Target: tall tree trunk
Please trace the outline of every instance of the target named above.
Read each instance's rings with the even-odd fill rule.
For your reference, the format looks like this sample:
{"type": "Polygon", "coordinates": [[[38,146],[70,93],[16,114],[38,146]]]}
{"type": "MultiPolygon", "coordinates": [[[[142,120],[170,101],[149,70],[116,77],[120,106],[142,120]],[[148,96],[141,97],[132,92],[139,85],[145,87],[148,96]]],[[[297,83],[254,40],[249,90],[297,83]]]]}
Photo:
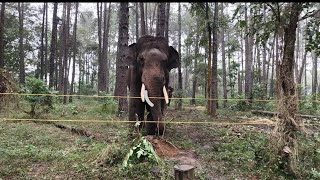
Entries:
{"type": "Polygon", "coordinates": [[[158,7],[158,11],[157,26],[156,36],[163,36],[164,38],[165,24],[165,18],[166,20],[165,13],[165,3],[161,3],[163,2],[159,3],[158,7]]]}
{"type": "Polygon", "coordinates": [[[278,43],[279,43],[278,39],[279,35],[278,36],[277,31],[274,36],[275,36],[275,45],[274,50],[276,55],[274,57],[274,51],[273,54],[271,68],[271,73],[270,84],[270,88],[269,97],[273,97],[274,89],[274,70],[275,64],[279,63],[278,62],[279,52],[279,47],[278,43]]]}
{"type": "Polygon", "coordinates": [[[2,2],[1,6],[0,19],[0,68],[4,68],[4,30],[5,24],[4,26],[5,22],[5,2],[2,2]]]}
{"type": "Polygon", "coordinates": [[[244,51],[243,38],[243,34],[241,31],[239,34],[240,39],[241,53],[241,72],[239,76],[240,78],[238,85],[238,94],[241,96],[243,93],[243,86],[244,70],[244,51]]]}
{"type": "MultiPolygon", "coordinates": [[[[253,97],[252,94],[252,58],[251,39],[251,35],[247,35],[245,39],[245,57],[246,55],[245,62],[245,96],[248,102],[251,102],[253,97]]],[[[249,21],[247,10],[247,5],[245,5],[246,10],[245,15],[245,21],[247,22],[249,21]]],[[[249,30],[248,29],[248,25],[246,25],[245,28],[245,34],[248,34],[249,30]]]]}
{"type": "Polygon", "coordinates": [[[302,6],[303,3],[289,3],[287,8],[289,11],[287,18],[287,23],[284,27],[284,46],[283,57],[282,62],[278,64],[280,66],[277,68],[278,72],[277,82],[278,96],[280,98],[278,102],[278,106],[279,118],[277,126],[273,134],[274,136],[272,142],[277,143],[275,145],[272,143],[271,146],[275,148],[276,153],[281,157],[281,161],[279,161],[283,163],[283,169],[287,172],[293,175],[298,175],[296,174],[297,166],[297,153],[287,153],[282,149],[286,148],[293,152],[295,152],[297,148],[297,133],[300,129],[300,125],[301,121],[296,115],[298,107],[297,106],[298,103],[296,93],[294,75],[294,53],[296,37],[296,31],[299,15],[303,9],[302,6]]]}
{"type": "Polygon", "coordinates": [[[44,63],[44,48],[45,50],[44,45],[45,27],[45,23],[46,9],[45,11],[46,7],[46,3],[44,3],[43,6],[43,15],[42,20],[41,35],[41,39],[40,56],[40,79],[44,79],[45,64],[44,63]]]}
{"type": "MultiPolygon", "coordinates": [[[[65,32],[64,39],[64,48],[65,46],[64,55],[64,60],[63,64],[64,70],[63,87],[63,94],[66,95],[67,95],[68,89],[69,79],[68,81],[69,73],[68,63],[69,55],[69,35],[70,17],[71,3],[67,3],[67,16],[65,25],[65,29],[64,34],[65,32]]],[[[67,102],[68,97],[66,96],[64,96],[63,103],[66,104],[67,102]]]]}
{"type": "MultiPolygon", "coordinates": [[[[75,17],[73,33],[73,51],[72,49],[73,54],[73,58],[72,73],[71,84],[70,91],[70,95],[73,95],[74,93],[74,87],[75,71],[76,65],[75,67],[77,48],[77,38],[76,34],[77,30],[77,25],[78,9],[79,4],[78,2],[74,3],[76,4],[75,17]]],[[[69,102],[72,102],[72,96],[69,97],[69,102]]]]}
{"type": "Polygon", "coordinates": [[[144,7],[144,3],[142,2],[138,3],[140,4],[140,11],[141,15],[140,13],[141,21],[141,36],[145,35],[146,33],[146,25],[145,18],[144,7]]]}
{"type": "Polygon", "coordinates": [[[63,65],[64,56],[66,49],[65,44],[66,46],[66,36],[65,38],[66,32],[65,34],[66,28],[66,3],[63,3],[62,24],[60,27],[60,39],[59,60],[59,65],[58,82],[58,89],[61,94],[63,94],[63,90],[64,72],[64,63],[63,65]]]}
{"type": "MultiPolygon", "coordinates": [[[[268,78],[267,73],[268,69],[266,69],[267,59],[267,42],[266,42],[262,44],[263,46],[262,55],[263,53],[262,66],[262,81],[264,88],[264,94],[268,95],[267,94],[267,82],[268,78]]],[[[266,4],[264,4],[263,15],[263,22],[266,23],[266,4]]]]}
{"type": "MultiPolygon", "coordinates": [[[[103,63],[104,59],[103,60],[102,49],[103,51],[102,44],[102,30],[101,32],[103,19],[102,16],[102,3],[97,3],[97,9],[98,27],[98,64],[98,93],[99,95],[101,91],[105,91],[106,89],[106,84],[105,67],[105,63],[103,63]]],[[[106,12],[103,14],[106,15],[106,12]]],[[[105,24],[104,22],[104,26],[105,28],[105,24]]]]}
{"type": "Polygon", "coordinates": [[[211,110],[211,91],[212,73],[212,64],[211,66],[212,61],[211,54],[212,54],[211,39],[211,28],[209,18],[209,6],[207,1],[206,3],[206,18],[207,22],[208,40],[208,67],[207,84],[207,99],[208,97],[207,106],[207,112],[210,112],[211,110]]]}
{"type": "Polygon", "coordinates": [[[53,13],[53,17],[51,41],[50,49],[49,66],[49,87],[50,89],[53,88],[54,84],[54,77],[55,67],[55,63],[57,48],[57,26],[58,22],[57,15],[58,3],[55,2],[54,4],[53,13]]]}
{"type": "MultiPolygon", "coordinates": [[[[178,35],[179,43],[178,47],[180,62],[181,62],[181,35],[182,31],[181,30],[181,5],[179,1],[178,10],[178,22],[179,30],[178,35]]],[[[179,91],[178,95],[178,98],[182,98],[182,76],[181,67],[181,63],[180,63],[178,67],[178,93],[179,91]]],[[[182,108],[182,99],[179,99],[178,102],[178,109],[181,110],[182,108]]]]}
{"type": "Polygon", "coordinates": [[[195,98],[197,90],[197,67],[199,55],[199,26],[198,26],[199,24],[197,20],[197,26],[195,42],[194,41],[195,45],[195,49],[194,51],[195,55],[194,53],[195,56],[194,61],[193,73],[192,90],[192,94],[191,105],[196,105],[196,101],[195,98]]]}
{"type": "Polygon", "coordinates": [[[106,67],[106,92],[108,95],[109,91],[109,75],[110,59],[108,59],[108,55],[109,43],[109,36],[110,26],[111,10],[111,2],[109,3],[108,12],[108,16],[107,20],[106,29],[104,31],[104,35],[103,50],[103,55],[105,59],[106,67]]]}
{"type": "Polygon", "coordinates": [[[135,3],[135,12],[136,18],[135,16],[136,24],[136,30],[135,28],[136,32],[136,42],[139,38],[139,12],[138,3],[135,3]]]}
{"type": "Polygon", "coordinates": [[[49,65],[48,58],[48,4],[46,1],[46,16],[45,25],[46,23],[45,28],[45,53],[44,57],[45,55],[44,62],[45,66],[45,70],[44,74],[46,83],[48,82],[48,76],[47,78],[48,74],[49,65]]]}
{"type": "Polygon", "coordinates": [[[218,101],[216,100],[218,97],[218,75],[217,71],[218,51],[218,36],[217,38],[218,32],[218,2],[215,2],[214,14],[213,31],[213,45],[212,49],[213,49],[212,68],[212,80],[211,84],[212,88],[211,97],[213,99],[211,102],[211,106],[210,115],[214,117],[216,116],[217,104],[218,101]]]}
{"type": "Polygon", "coordinates": [[[317,97],[317,88],[318,80],[317,75],[318,77],[317,68],[318,70],[317,65],[317,54],[314,52],[312,52],[313,56],[312,54],[313,60],[313,66],[312,70],[313,68],[312,85],[312,97],[313,103],[312,101],[313,108],[317,109],[317,103],[315,101],[317,100],[316,95],[317,97]]]}
{"type": "Polygon", "coordinates": [[[19,19],[19,68],[20,66],[19,75],[19,83],[21,84],[25,84],[25,69],[24,52],[23,40],[24,38],[24,26],[23,28],[24,22],[24,3],[20,3],[19,1],[18,5],[19,19]]]}
{"type": "Polygon", "coordinates": [[[129,34],[128,36],[129,16],[129,11],[128,2],[121,2],[120,4],[119,19],[119,29],[118,45],[116,75],[116,81],[115,96],[122,96],[122,98],[118,98],[119,105],[118,106],[118,113],[127,112],[128,108],[128,104],[126,98],[123,97],[127,96],[126,80],[127,66],[125,60],[125,49],[127,48],[128,44],[129,34]]]}
{"type": "Polygon", "coordinates": [[[167,2],[166,5],[167,5],[166,7],[165,22],[165,34],[164,32],[165,36],[165,37],[168,41],[169,43],[169,34],[168,36],[169,30],[169,23],[170,9],[170,2],[167,2]]]}
{"type": "MultiPolygon", "coordinates": [[[[225,48],[225,41],[224,39],[225,33],[224,29],[226,28],[221,28],[221,43],[222,59],[222,70],[223,86],[223,96],[224,98],[223,105],[225,109],[227,106],[227,82],[226,65],[225,48]]],[[[221,15],[222,19],[224,17],[223,8],[223,3],[221,3],[221,15]]]]}

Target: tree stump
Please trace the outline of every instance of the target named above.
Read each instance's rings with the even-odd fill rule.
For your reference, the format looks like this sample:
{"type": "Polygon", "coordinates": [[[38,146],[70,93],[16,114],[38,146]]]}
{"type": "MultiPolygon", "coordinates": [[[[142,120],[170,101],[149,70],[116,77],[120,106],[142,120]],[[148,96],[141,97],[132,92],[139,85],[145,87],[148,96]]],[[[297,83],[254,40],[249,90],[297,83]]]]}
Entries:
{"type": "Polygon", "coordinates": [[[194,167],[190,165],[176,165],[174,166],[175,174],[175,180],[193,180],[194,178],[194,167]]]}

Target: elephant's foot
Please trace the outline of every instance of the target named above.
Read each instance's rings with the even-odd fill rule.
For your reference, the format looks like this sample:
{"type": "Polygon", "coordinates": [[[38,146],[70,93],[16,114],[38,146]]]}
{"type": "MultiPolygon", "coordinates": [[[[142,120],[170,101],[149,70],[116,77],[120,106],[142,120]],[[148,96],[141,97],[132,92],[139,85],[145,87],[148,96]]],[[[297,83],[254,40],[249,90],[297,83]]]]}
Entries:
{"type": "Polygon", "coordinates": [[[154,121],[150,123],[146,123],[146,131],[147,135],[163,135],[164,129],[164,124],[161,120],[159,123],[155,121],[154,120],[150,112],[147,116],[147,121],[154,121]]]}

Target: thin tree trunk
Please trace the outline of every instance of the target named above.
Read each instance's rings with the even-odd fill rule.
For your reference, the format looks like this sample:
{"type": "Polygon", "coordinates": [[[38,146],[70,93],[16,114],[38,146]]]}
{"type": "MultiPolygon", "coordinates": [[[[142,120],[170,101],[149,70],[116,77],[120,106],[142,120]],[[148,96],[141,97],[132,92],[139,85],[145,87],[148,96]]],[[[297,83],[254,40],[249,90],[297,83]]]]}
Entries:
{"type": "Polygon", "coordinates": [[[207,106],[207,111],[210,112],[211,110],[211,92],[212,72],[212,67],[211,62],[212,64],[212,60],[211,53],[212,55],[211,38],[211,28],[209,18],[209,6],[207,1],[206,4],[206,18],[207,22],[208,40],[208,67],[207,84],[207,99],[208,97],[207,106]]]}
{"type": "Polygon", "coordinates": [[[111,1],[109,4],[108,10],[108,14],[106,30],[103,32],[105,33],[104,36],[104,45],[103,47],[105,51],[103,52],[106,63],[106,92],[108,95],[109,91],[109,75],[110,59],[108,59],[108,51],[107,51],[109,48],[109,40],[108,42],[109,38],[108,39],[109,35],[110,27],[111,9],[111,1]]]}
{"type": "Polygon", "coordinates": [[[5,24],[4,26],[5,22],[5,2],[2,2],[1,6],[0,19],[0,68],[4,68],[4,30],[5,24]]]}
{"type": "MultiPolygon", "coordinates": [[[[178,18],[179,34],[178,33],[179,37],[178,37],[179,39],[179,43],[178,47],[180,62],[181,62],[181,32],[182,34],[181,27],[181,5],[179,1],[178,10],[178,14],[179,12],[178,18]]],[[[179,91],[178,96],[178,98],[182,98],[182,76],[181,67],[181,63],[180,63],[178,67],[178,93],[179,91]]],[[[182,108],[182,99],[179,99],[178,102],[178,109],[181,110],[182,108]]]]}
{"type": "Polygon", "coordinates": [[[317,86],[318,82],[317,78],[318,80],[317,75],[318,77],[317,73],[318,75],[317,71],[318,67],[317,69],[317,54],[314,52],[312,52],[313,56],[312,55],[313,59],[313,75],[312,90],[313,108],[317,109],[317,103],[315,101],[318,99],[316,98],[317,92],[317,86]]]}
{"type": "Polygon", "coordinates": [[[24,46],[23,42],[24,36],[24,26],[23,28],[24,22],[24,3],[20,3],[19,1],[18,5],[19,19],[19,68],[20,66],[19,75],[19,83],[21,84],[25,84],[25,69],[24,52],[24,46]]]}
{"type": "MultiPolygon", "coordinates": [[[[246,57],[245,64],[245,96],[247,100],[247,102],[251,103],[253,98],[252,93],[252,79],[253,81],[252,74],[252,60],[253,62],[252,55],[252,46],[251,41],[252,35],[248,35],[245,39],[245,53],[246,57]]],[[[245,21],[248,22],[249,20],[247,13],[247,5],[245,5],[246,10],[245,15],[245,21]]],[[[248,25],[246,25],[245,28],[245,34],[248,34],[248,25]]],[[[252,24],[251,22],[250,24],[252,24]]]]}
{"type": "MultiPolygon", "coordinates": [[[[73,55],[72,76],[71,80],[70,95],[73,95],[74,93],[74,87],[75,71],[75,67],[76,69],[75,65],[77,49],[77,38],[76,34],[77,30],[77,24],[78,8],[79,4],[80,3],[76,2],[75,20],[74,24],[73,35],[73,55]]],[[[69,101],[71,104],[72,100],[72,96],[69,97],[69,101]]]]}
{"type": "Polygon", "coordinates": [[[41,35],[41,39],[40,56],[40,79],[44,80],[44,71],[45,67],[44,60],[44,43],[45,25],[46,7],[46,3],[43,3],[43,13],[42,20],[41,35]]]}
{"type": "Polygon", "coordinates": [[[275,45],[274,50],[276,54],[274,57],[274,51],[273,54],[271,68],[271,73],[270,86],[269,97],[273,97],[274,89],[274,67],[276,63],[277,65],[279,54],[278,38],[279,35],[276,32],[275,35],[275,45]]]}
{"type": "MultiPolygon", "coordinates": [[[[105,69],[103,61],[104,61],[102,53],[103,48],[102,47],[102,33],[101,29],[102,23],[102,3],[97,3],[97,9],[98,27],[98,64],[98,93],[99,95],[101,91],[105,91],[106,87],[105,76],[105,69]]],[[[106,13],[103,14],[106,15],[106,13]]],[[[104,26],[105,28],[105,23],[104,26]]]]}
{"type": "Polygon", "coordinates": [[[48,82],[48,76],[47,78],[49,66],[48,59],[48,4],[46,1],[46,20],[45,25],[46,23],[45,34],[45,56],[44,60],[45,64],[45,70],[44,74],[46,83],[48,82]]]}
{"type": "Polygon", "coordinates": [[[145,18],[144,7],[144,3],[142,2],[138,3],[140,4],[140,10],[141,16],[140,14],[141,22],[141,36],[145,35],[146,33],[146,25],[145,18]]]}
{"type": "Polygon", "coordinates": [[[192,105],[196,106],[196,102],[195,98],[197,90],[197,70],[196,70],[197,68],[199,52],[199,26],[198,26],[199,24],[197,20],[197,26],[195,42],[194,41],[195,45],[195,49],[194,52],[195,57],[194,62],[193,73],[192,90],[192,94],[191,105],[192,105]]]}
{"type": "Polygon", "coordinates": [[[210,115],[214,117],[216,116],[217,104],[218,101],[216,100],[218,97],[218,75],[217,71],[218,51],[218,36],[217,38],[218,30],[218,2],[215,2],[214,14],[213,31],[213,45],[212,49],[213,49],[212,68],[212,81],[211,83],[212,87],[211,98],[213,99],[211,103],[211,108],[210,115]]]}
{"type": "Polygon", "coordinates": [[[66,32],[65,34],[66,28],[65,30],[66,24],[66,3],[63,3],[63,13],[62,17],[63,17],[62,21],[62,25],[60,27],[60,42],[59,59],[59,66],[58,83],[58,88],[60,93],[63,93],[63,89],[64,73],[64,68],[63,64],[64,56],[66,49],[65,50],[66,40],[66,36],[65,38],[66,32]]]}
{"type": "MultiPolygon", "coordinates": [[[[225,34],[224,28],[221,28],[221,44],[222,60],[222,70],[223,86],[223,96],[224,98],[223,105],[225,109],[227,106],[227,82],[226,65],[225,48],[225,42],[224,38],[225,34]]],[[[221,3],[221,17],[223,18],[224,15],[223,10],[223,3],[221,3]]]]}
{"type": "Polygon", "coordinates": [[[53,13],[52,34],[51,37],[50,53],[49,62],[49,87],[50,89],[54,87],[54,77],[55,67],[55,63],[57,48],[57,26],[58,22],[57,15],[58,3],[55,2],[54,4],[53,13]]]}
{"type": "MultiPolygon", "coordinates": [[[[71,3],[68,3],[67,6],[67,13],[66,18],[65,29],[64,34],[65,32],[64,39],[64,48],[65,46],[64,55],[64,60],[63,64],[64,70],[63,87],[63,94],[66,95],[67,95],[68,87],[68,83],[69,83],[68,79],[69,71],[68,65],[69,53],[69,33],[70,17],[71,3]]],[[[68,97],[66,96],[64,96],[63,103],[66,104],[67,102],[68,97]]]]}
{"type": "Polygon", "coordinates": [[[135,12],[136,18],[135,16],[136,24],[136,30],[135,28],[136,32],[136,42],[139,38],[139,12],[138,3],[135,3],[135,12]]]}
{"type": "Polygon", "coordinates": [[[170,2],[167,2],[166,5],[167,5],[166,9],[165,20],[165,37],[168,41],[169,43],[169,34],[168,36],[169,30],[169,23],[170,9],[170,2]]]}
{"type": "Polygon", "coordinates": [[[238,85],[238,94],[241,96],[243,93],[243,85],[244,69],[244,52],[243,37],[242,32],[240,32],[239,35],[240,35],[240,39],[241,53],[241,72],[240,79],[238,85]]]}

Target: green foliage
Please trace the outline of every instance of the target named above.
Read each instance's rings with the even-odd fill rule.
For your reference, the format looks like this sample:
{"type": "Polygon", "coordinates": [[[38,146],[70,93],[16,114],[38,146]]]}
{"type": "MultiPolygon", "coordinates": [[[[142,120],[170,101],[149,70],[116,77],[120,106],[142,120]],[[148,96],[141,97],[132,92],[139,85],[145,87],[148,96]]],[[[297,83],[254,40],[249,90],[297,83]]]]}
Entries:
{"type": "Polygon", "coordinates": [[[142,137],[138,139],[135,139],[133,144],[125,158],[123,162],[123,167],[128,167],[126,166],[132,167],[132,166],[142,162],[148,161],[149,162],[152,164],[156,164],[160,162],[160,159],[154,150],[152,145],[146,138],[142,137]]]}
{"type": "Polygon", "coordinates": [[[80,94],[85,95],[92,95],[96,93],[96,91],[92,85],[93,84],[84,84],[82,81],[80,84],[80,94]]]}
{"type": "Polygon", "coordinates": [[[305,31],[306,35],[305,37],[307,42],[306,46],[306,50],[309,52],[315,52],[319,57],[320,53],[320,45],[319,47],[320,41],[320,34],[319,29],[320,21],[314,18],[309,21],[308,20],[307,26],[305,31]]]}
{"type": "MultiPolygon", "coordinates": [[[[101,106],[101,110],[100,112],[104,114],[113,114],[117,113],[118,107],[118,102],[116,101],[111,97],[104,97],[99,101],[103,103],[101,106]]],[[[101,92],[100,95],[101,96],[107,96],[111,94],[106,94],[105,92],[101,92]]]]}
{"type": "MultiPolygon", "coordinates": [[[[28,95],[24,97],[26,98],[25,99],[30,105],[30,111],[26,112],[33,118],[39,116],[42,112],[47,112],[53,108],[52,104],[53,106],[52,96],[36,95],[28,95]]],[[[32,94],[53,94],[54,92],[49,91],[47,87],[42,80],[32,77],[27,77],[27,80],[25,86],[22,91],[21,93],[32,94]]]]}

